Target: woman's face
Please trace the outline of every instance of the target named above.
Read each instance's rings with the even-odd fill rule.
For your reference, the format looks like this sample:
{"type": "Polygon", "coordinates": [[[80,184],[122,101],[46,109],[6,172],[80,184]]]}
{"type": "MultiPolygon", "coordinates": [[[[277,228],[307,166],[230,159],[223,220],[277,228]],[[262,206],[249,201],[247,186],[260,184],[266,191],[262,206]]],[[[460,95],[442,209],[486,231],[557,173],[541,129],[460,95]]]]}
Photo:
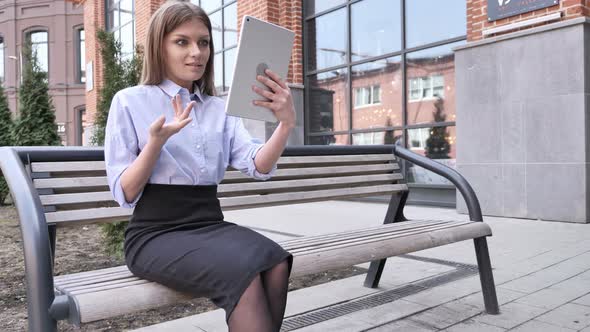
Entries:
{"type": "Polygon", "coordinates": [[[164,48],[165,76],[177,84],[188,89],[192,92],[192,82],[199,79],[204,75],[206,67],[210,54],[210,36],[207,28],[199,19],[193,19],[182,24],[165,36],[163,48],[164,48]]]}

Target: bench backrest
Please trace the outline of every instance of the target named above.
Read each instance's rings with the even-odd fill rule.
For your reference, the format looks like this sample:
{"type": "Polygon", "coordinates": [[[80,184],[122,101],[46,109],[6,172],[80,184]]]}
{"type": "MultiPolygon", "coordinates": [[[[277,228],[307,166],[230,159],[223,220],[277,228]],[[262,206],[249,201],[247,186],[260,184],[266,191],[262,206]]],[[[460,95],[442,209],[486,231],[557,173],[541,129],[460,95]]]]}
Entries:
{"type": "MultiPolygon", "coordinates": [[[[393,153],[382,153],[282,156],[279,160],[275,175],[268,181],[254,180],[235,170],[228,170],[218,189],[218,195],[223,210],[240,209],[366,196],[387,195],[408,190],[393,153]]],[[[30,162],[30,174],[45,211],[45,218],[48,223],[60,226],[82,223],[110,222],[127,220],[132,213],[132,209],[120,208],[113,199],[108,188],[104,161],[70,161],[30,162]]]]}

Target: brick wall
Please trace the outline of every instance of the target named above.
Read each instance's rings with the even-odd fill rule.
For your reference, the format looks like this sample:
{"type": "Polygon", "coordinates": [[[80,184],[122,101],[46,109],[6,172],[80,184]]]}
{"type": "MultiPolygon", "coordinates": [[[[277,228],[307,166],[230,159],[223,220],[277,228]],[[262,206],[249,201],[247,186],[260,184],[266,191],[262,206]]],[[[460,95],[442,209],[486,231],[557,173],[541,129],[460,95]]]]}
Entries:
{"type": "Polygon", "coordinates": [[[161,5],[166,0],[135,0],[136,39],[136,44],[140,45],[144,45],[148,27],[149,21],[152,15],[161,5]]]}
{"type": "Polygon", "coordinates": [[[287,28],[295,32],[294,46],[292,51],[292,55],[288,75],[288,81],[297,84],[303,84],[303,55],[302,36],[303,32],[302,19],[302,0],[281,0],[279,7],[279,25],[287,28]]]}
{"type": "MultiPolygon", "coordinates": [[[[475,41],[483,38],[482,31],[483,30],[522,21],[556,12],[562,12],[562,16],[561,21],[584,16],[590,16],[590,0],[560,0],[559,4],[546,8],[490,22],[488,22],[487,9],[487,4],[488,0],[467,0],[467,37],[468,41],[475,41]]],[[[504,34],[533,27],[551,23],[552,22],[548,22],[504,32],[504,34]]]]}
{"type": "Polygon", "coordinates": [[[90,92],[86,92],[86,111],[87,121],[93,123],[95,118],[98,99],[97,89],[98,91],[102,85],[102,63],[99,54],[99,50],[96,38],[96,31],[100,28],[104,29],[105,25],[105,15],[104,0],[86,0],[84,3],[84,25],[85,31],[86,63],[92,61],[93,65],[93,78],[87,77],[87,79],[93,79],[93,88],[90,92]]]}
{"type": "Polygon", "coordinates": [[[238,31],[241,27],[242,21],[244,15],[248,15],[282,26],[295,32],[295,41],[286,81],[297,84],[303,84],[303,60],[302,37],[303,30],[302,27],[302,0],[238,0],[238,31]]]}

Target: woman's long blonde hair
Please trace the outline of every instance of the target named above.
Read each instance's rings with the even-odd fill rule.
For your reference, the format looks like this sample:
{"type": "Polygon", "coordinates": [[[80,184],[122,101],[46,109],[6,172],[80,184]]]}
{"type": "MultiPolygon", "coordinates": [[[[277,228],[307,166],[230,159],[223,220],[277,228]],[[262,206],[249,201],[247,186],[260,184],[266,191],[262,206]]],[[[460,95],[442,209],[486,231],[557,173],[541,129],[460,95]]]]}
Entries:
{"type": "MultiPolygon", "coordinates": [[[[210,36],[212,36],[212,31],[210,19],[204,11],[199,7],[189,2],[175,1],[167,1],[154,13],[150,20],[145,45],[145,50],[140,84],[149,85],[156,85],[161,83],[164,79],[164,69],[165,67],[163,51],[163,44],[165,36],[182,24],[193,19],[199,19],[207,28],[210,36]]],[[[214,47],[212,37],[209,44],[210,54],[205,71],[201,79],[194,81],[201,92],[212,96],[216,95],[214,80],[214,47]]]]}

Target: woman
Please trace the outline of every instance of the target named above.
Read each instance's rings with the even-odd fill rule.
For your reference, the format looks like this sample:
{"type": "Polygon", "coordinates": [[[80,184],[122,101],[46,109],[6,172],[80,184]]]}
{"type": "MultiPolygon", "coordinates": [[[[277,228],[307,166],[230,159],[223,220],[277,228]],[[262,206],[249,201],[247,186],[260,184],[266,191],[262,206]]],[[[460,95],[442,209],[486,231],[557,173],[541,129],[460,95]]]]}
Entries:
{"type": "Polygon", "coordinates": [[[149,24],[140,85],[119,91],[113,99],[107,123],[105,139],[105,157],[109,187],[115,199],[122,207],[135,208],[125,233],[125,256],[128,267],[135,275],[199,297],[207,297],[226,311],[226,321],[231,331],[279,331],[284,314],[292,256],[273,241],[251,230],[225,221],[215,191],[229,164],[256,179],[268,179],[272,174],[295,122],[295,116],[291,93],[284,81],[271,71],[255,78],[272,90],[266,91],[253,86],[253,90],[267,101],[252,101],[257,105],[271,109],[280,123],[272,136],[265,144],[255,144],[239,119],[225,114],[223,100],[215,96],[213,64],[214,47],[211,38],[211,23],[204,11],[190,2],[166,2],[155,12],[149,24]]]}

